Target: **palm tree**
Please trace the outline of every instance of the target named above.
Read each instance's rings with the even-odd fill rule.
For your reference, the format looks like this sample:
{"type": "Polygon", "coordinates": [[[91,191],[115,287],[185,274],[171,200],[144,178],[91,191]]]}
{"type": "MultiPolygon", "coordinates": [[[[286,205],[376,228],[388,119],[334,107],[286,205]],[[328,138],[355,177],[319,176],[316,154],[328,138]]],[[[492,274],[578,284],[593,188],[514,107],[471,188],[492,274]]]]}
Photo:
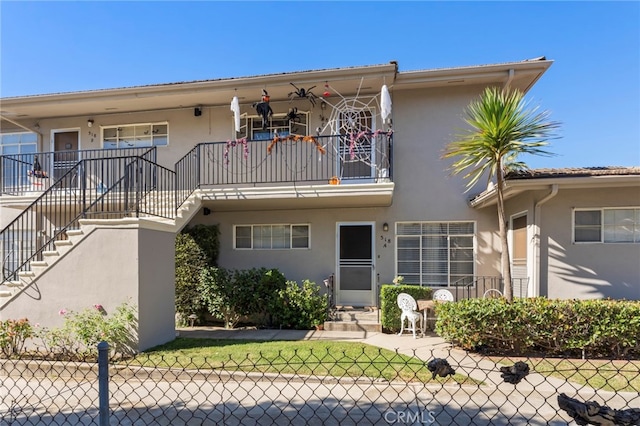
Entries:
{"type": "Polygon", "coordinates": [[[547,120],[550,114],[546,111],[539,112],[537,107],[531,108],[521,92],[517,90],[504,90],[493,87],[487,87],[478,100],[473,100],[465,110],[466,115],[465,122],[471,127],[468,131],[447,145],[443,158],[458,158],[450,167],[453,175],[465,172],[463,178],[468,179],[467,192],[485,175],[489,183],[495,179],[499,232],[502,249],[501,257],[502,275],[505,285],[505,298],[512,302],[513,294],[503,194],[506,172],[528,169],[527,165],[517,159],[523,154],[550,156],[555,155],[542,148],[548,144],[548,140],[555,137],[555,130],[561,125],[557,122],[547,120]]]}

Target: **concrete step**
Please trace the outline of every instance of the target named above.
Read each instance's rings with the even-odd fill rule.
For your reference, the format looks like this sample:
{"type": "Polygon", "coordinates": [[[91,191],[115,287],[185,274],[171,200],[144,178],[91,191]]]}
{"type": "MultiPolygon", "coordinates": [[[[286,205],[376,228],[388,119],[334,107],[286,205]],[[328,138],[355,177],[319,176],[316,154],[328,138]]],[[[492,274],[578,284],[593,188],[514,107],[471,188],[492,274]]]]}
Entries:
{"type": "Polygon", "coordinates": [[[357,308],[343,307],[332,311],[331,320],[324,323],[324,329],[328,331],[358,331],[381,332],[383,328],[379,322],[379,314],[377,309],[373,308],[357,308]]]}
{"type": "Polygon", "coordinates": [[[66,246],[70,246],[73,244],[72,241],[68,240],[58,240],[53,242],[56,248],[66,246]]]}
{"type": "Polygon", "coordinates": [[[34,271],[30,270],[28,271],[20,271],[17,275],[21,278],[34,278],[36,274],[35,273],[34,271]]]}
{"type": "Polygon", "coordinates": [[[32,261],[30,264],[32,270],[36,268],[46,268],[48,265],[49,264],[45,261],[32,261]]]}
{"type": "Polygon", "coordinates": [[[336,321],[372,321],[377,322],[379,319],[379,314],[377,309],[373,308],[363,308],[361,309],[347,308],[345,309],[337,309],[333,311],[331,320],[336,321]]]}
{"type": "Polygon", "coordinates": [[[83,235],[83,231],[80,229],[74,229],[72,230],[67,230],[67,236],[69,237],[83,235]]]}
{"type": "Polygon", "coordinates": [[[324,330],[329,331],[344,331],[355,332],[359,331],[376,332],[382,332],[382,328],[381,324],[377,322],[367,321],[326,321],[324,324],[324,330]]]}

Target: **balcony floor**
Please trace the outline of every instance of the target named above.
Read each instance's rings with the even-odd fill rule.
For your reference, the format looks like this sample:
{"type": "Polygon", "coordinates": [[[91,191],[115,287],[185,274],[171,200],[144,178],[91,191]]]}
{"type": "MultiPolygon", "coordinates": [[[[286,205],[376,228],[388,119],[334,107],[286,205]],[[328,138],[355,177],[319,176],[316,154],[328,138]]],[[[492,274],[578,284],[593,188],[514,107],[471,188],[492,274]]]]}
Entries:
{"type": "Polygon", "coordinates": [[[236,187],[224,187],[199,189],[198,193],[202,200],[204,206],[216,211],[308,209],[323,208],[383,207],[391,205],[395,185],[392,181],[383,183],[354,183],[335,185],[324,184],[308,185],[292,185],[236,187]]]}

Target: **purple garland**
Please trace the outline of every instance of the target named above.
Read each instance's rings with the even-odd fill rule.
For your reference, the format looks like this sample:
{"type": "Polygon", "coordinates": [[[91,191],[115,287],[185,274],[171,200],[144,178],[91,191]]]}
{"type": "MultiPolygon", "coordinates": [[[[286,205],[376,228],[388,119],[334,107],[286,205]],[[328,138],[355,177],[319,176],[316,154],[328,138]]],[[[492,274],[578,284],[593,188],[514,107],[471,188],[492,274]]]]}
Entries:
{"type": "Polygon", "coordinates": [[[229,151],[230,147],[234,147],[238,144],[243,145],[244,159],[247,160],[249,153],[247,139],[248,138],[244,137],[239,139],[233,140],[227,140],[224,155],[225,165],[229,165],[229,151]]]}
{"type": "Polygon", "coordinates": [[[354,161],[355,155],[355,149],[357,141],[364,136],[367,135],[374,137],[374,138],[382,134],[389,136],[392,134],[393,130],[385,131],[381,130],[377,130],[374,132],[361,131],[357,133],[353,133],[353,132],[349,134],[350,138],[350,159],[354,161]]]}

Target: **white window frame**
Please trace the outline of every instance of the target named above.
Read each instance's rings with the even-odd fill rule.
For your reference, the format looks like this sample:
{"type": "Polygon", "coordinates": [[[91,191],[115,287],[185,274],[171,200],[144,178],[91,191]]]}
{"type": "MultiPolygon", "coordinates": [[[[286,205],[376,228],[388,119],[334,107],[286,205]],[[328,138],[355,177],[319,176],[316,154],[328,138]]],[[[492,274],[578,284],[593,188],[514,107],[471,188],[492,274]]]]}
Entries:
{"type": "Polygon", "coordinates": [[[169,124],[166,120],[162,122],[153,122],[135,123],[115,125],[108,125],[100,126],[101,145],[103,149],[115,149],[130,148],[151,147],[155,146],[160,147],[169,146],[170,142],[169,137],[169,124]],[[150,134],[136,134],[136,127],[141,128],[149,125],[150,134]],[[153,133],[154,126],[166,126],[166,133],[153,133]],[[133,128],[133,135],[127,136],[120,136],[124,129],[128,129],[133,128]],[[105,131],[116,129],[116,136],[105,136],[105,131]],[[167,143],[157,144],[155,142],[155,138],[159,138],[163,136],[167,143]],[[125,143],[126,139],[134,139],[133,145],[127,144],[127,146],[120,146],[121,143],[125,143]],[[151,144],[136,144],[137,141],[145,141],[148,139],[151,144]],[[116,143],[116,147],[106,147],[105,143],[116,143]]]}
{"type": "Polygon", "coordinates": [[[572,240],[573,244],[640,244],[640,207],[634,206],[629,207],[617,207],[595,208],[574,208],[572,214],[572,240]],[[600,215],[600,223],[597,225],[591,225],[591,228],[599,227],[600,235],[600,240],[581,241],[576,240],[576,232],[581,226],[576,224],[576,213],[585,211],[592,212],[598,212],[600,215]],[[615,223],[607,224],[607,213],[614,213],[621,210],[632,210],[632,218],[630,222],[624,223],[615,223]],[[625,240],[616,240],[608,238],[610,234],[606,232],[607,228],[612,229],[621,227],[631,227],[631,241],[625,240]]]}
{"type": "Polygon", "coordinates": [[[249,140],[271,140],[275,135],[274,131],[277,131],[279,136],[285,136],[292,134],[308,135],[310,112],[298,110],[297,114],[302,117],[302,121],[292,123],[286,119],[286,113],[281,113],[273,114],[270,118],[266,129],[262,129],[262,117],[258,115],[243,115],[241,129],[244,129],[244,136],[249,140]],[[254,132],[269,132],[269,137],[254,138],[254,132]],[[274,125],[274,120],[287,122],[284,126],[274,125]],[[297,126],[304,129],[296,129],[297,126]],[[297,131],[293,133],[292,128],[297,131]]]}
{"type": "Polygon", "coordinates": [[[311,246],[311,229],[310,224],[306,223],[285,224],[279,223],[281,224],[253,224],[233,225],[233,246],[234,250],[308,250],[311,246]],[[273,240],[273,227],[289,227],[289,240],[286,247],[274,247],[273,240]],[[267,227],[271,227],[271,242],[269,247],[256,247],[255,232],[260,228],[265,228],[267,227]],[[307,231],[306,239],[308,244],[304,247],[294,247],[294,240],[295,238],[293,230],[294,227],[306,227],[307,231]],[[238,247],[238,228],[250,228],[251,242],[250,247],[238,247]]]}
{"type": "Polygon", "coordinates": [[[37,132],[32,132],[22,131],[20,132],[9,132],[0,134],[0,155],[9,155],[32,154],[38,154],[38,144],[39,138],[37,132]],[[19,148],[17,153],[4,153],[5,147],[9,147],[12,146],[19,148]],[[16,136],[20,139],[14,143],[4,143],[5,138],[11,137],[9,136],[16,136]],[[35,141],[31,141],[23,142],[22,137],[26,135],[30,136],[35,135],[35,141]],[[24,147],[33,147],[33,151],[25,151],[24,147]]]}
{"type": "Polygon", "coordinates": [[[395,262],[396,276],[400,275],[405,277],[405,283],[433,287],[451,287],[457,280],[452,280],[452,276],[462,275],[460,273],[452,272],[451,245],[451,241],[452,237],[472,237],[472,258],[470,262],[472,267],[471,277],[476,276],[477,242],[477,223],[474,221],[462,221],[409,221],[397,222],[395,225],[395,233],[396,247],[395,252],[396,258],[395,262]],[[442,247],[447,249],[447,259],[446,284],[440,284],[432,282],[425,282],[424,276],[428,274],[423,268],[424,259],[423,254],[422,238],[426,236],[434,236],[439,235],[446,238],[447,242],[447,247],[442,247]],[[419,282],[415,282],[408,278],[406,272],[400,271],[399,266],[399,261],[400,239],[416,237],[420,240],[417,248],[419,251],[419,258],[418,262],[419,266],[419,282]],[[446,234],[417,233],[411,234],[401,234],[399,228],[403,225],[410,225],[445,225],[458,224],[471,225],[473,228],[472,233],[451,233],[449,229],[446,234]]]}

